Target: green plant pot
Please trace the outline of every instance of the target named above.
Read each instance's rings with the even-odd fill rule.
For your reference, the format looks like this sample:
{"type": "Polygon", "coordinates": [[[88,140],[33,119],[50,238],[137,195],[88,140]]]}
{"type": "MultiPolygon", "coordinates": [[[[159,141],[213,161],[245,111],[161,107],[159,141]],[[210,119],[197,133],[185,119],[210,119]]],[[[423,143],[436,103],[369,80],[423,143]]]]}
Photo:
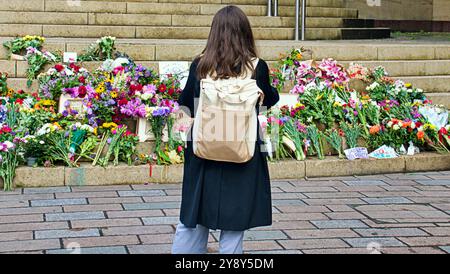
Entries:
{"type": "Polygon", "coordinates": [[[37,158],[33,157],[28,157],[27,160],[27,165],[28,167],[32,167],[36,165],[37,161],[37,158]]]}

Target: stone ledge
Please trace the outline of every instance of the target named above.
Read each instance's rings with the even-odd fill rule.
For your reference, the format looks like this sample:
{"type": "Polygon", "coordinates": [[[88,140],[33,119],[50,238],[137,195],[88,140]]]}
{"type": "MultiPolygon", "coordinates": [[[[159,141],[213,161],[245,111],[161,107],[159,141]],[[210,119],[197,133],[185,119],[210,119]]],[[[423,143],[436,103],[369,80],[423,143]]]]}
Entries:
{"type": "MultiPolygon", "coordinates": [[[[88,163],[84,163],[78,168],[57,167],[51,168],[36,168],[22,167],[18,168],[15,183],[15,187],[40,187],[59,186],[108,185],[131,184],[160,183],[178,183],[182,181],[183,165],[161,166],[152,166],[150,175],[150,165],[130,166],[122,164],[105,168],[95,167],[88,163]]],[[[350,161],[331,156],[324,160],[310,159],[303,161],[286,160],[278,162],[268,162],[272,180],[289,179],[301,179],[307,177],[328,177],[381,174],[394,173],[450,170],[450,154],[445,155],[434,153],[422,153],[415,156],[405,156],[393,159],[370,159],[350,161]]]]}

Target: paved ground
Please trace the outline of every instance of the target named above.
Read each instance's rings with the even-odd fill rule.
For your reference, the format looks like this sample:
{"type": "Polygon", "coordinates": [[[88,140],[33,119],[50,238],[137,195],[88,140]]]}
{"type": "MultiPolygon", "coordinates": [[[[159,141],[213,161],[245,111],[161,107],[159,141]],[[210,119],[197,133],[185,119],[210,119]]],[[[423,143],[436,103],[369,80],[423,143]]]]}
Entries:
{"type": "MultiPolygon", "coordinates": [[[[329,178],[295,181],[273,181],[273,226],[252,230],[246,233],[245,250],[251,253],[450,253],[450,171],[426,173],[329,178]]],[[[68,187],[19,189],[12,193],[0,192],[0,253],[78,253],[169,253],[178,213],[180,197],[180,185],[125,185],[98,187],[68,187]]],[[[210,233],[210,252],[217,252],[217,233],[210,233]]]]}

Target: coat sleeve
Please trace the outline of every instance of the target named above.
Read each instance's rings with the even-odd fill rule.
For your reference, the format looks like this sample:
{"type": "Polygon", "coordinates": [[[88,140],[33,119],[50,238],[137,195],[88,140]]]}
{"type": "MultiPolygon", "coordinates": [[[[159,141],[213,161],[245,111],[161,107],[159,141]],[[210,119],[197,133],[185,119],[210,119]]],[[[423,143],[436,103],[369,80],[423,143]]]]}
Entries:
{"type": "Polygon", "coordinates": [[[270,81],[269,68],[267,64],[264,60],[260,60],[257,67],[256,72],[256,78],[257,84],[259,87],[263,92],[265,96],[264,97],[263,106],[269,108],[275,105],[279,100],[279,96],[278,92],[276,88],[272,87],[270,81]]]}
{"type": "Polygon", "coordinates": [[[191,63],[188,79],[186,85],[181,94],[178,100],[178,102],[180,106],[188,108],[191,114],[191,117],[193,117],[194,109],[194,105],[195,89],[197,80],[196,73],[197,65],[197,61],[195,61],[191,63]]]}

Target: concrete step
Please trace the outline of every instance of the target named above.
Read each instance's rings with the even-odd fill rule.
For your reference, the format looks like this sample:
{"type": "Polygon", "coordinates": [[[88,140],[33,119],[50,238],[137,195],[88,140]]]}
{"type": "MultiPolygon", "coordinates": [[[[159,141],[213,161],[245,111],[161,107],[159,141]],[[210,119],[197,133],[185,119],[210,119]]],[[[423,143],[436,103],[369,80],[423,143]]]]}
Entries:
{"type": "MultiPolygon", "coordinates": [[[[374,68],[380,66],[385,67],[391,77],[419,76],[450,75],[450,60],[433,60],[405,61],[361,61],[355,60],[354,63],[360,64],[369,68],[374,68]]],[[[20,61],[0,60],[0,72],[7,72],[11,77],[20,78],[26,78],[26,70],[28,66],[26,61],[20,61]]],[[[85,62],[81,65],[91,71],[92,71],[99,67],[102,62],[85,62]]],[[[137,62],[145,66],[150,67],[158,71],[158,61],[139,61],[137,62]]],[[[351,62],[349,61],[338,62],[346,67],[348,67],[351,62]]],[[[270,67],[276,67],[276,61],[268,61],[270,67]]]]}
{"type": "MultiPolygon", "coordinates": [[[[13,1],[7,0],[0,0],[0,10],[13,11],[51,11],[61,7],[62,6],[72,7],[72,9],[85,10],[88,8],[97,6],[104,9],[104,12],[126,12],[128,5],[132,6],[138,4],[158,3],[174,5],[187,4],[191,5],[196,4],[221,4],[226,5],[230,4],[239,5],[252,5],[267,6],[267,0],[183,0],[126,0],[95,0],[97,1],[87,0],[70,1],[64,0],[32,0],[34,4],[30,5],[30,0],[17,0],[13,1]],[[98,2],[94,4],[90,2],[98,2]]],[[[343,0],[307,0],[307,7],[335,7],[339,8],[344,6],[343,0]]],[[[291,0],[279,0],[279,4],[281,8],[285,8],[282,6],[292,6],[296,3],[291,0]]]]}
{"type": "MultiPolygon", "coordinates": [[[[385,39],[383,40],[367,40],[311,41],[298,41],[286,40],[282,41],[260,40],[256,42],[259,53],[262,58],[268,61],[278,60],[280,55],[294,48],[304,47],[307,51],[304,55],[304,59],[311,59],[320,60],[324,58],[333,58],[340,61],[394,61],[399,60],[403,61],[438,60],[450,60],[450,42],[430,43],[415,41],[407,41],[400,43],[395,40],[385,39]]],[[[203,50],[207,40],[186,40],[168,39],[164,40],[148,39],[117,39],[116,44],[119,51],[128,53],[133,59],[141,61],[178,61],[183,60],[190,61],[203,50]]],[[[45,44],[46,50],[57,51],[75,51],[80,53],[97,40],[98,36],[94,38],[47,38],[45,44]]],[[[0,46],[0,61],[8,58],[6,49],[0,46]]],[[[0,37],[0,43],[12,39],[12,37],[0,37]]],[[[395,62],[391,62],[390,66],[395,66],[395,62]]]]}
{"type": "Polygon", "coordinates": [[[427,93],[427,97],[432,100],[432,101],[434,104],[443,105],[450,109],[450,91],[449,91],[445,93],[427,93]]]}
{"type": "MultiPolygon", "coordinates": [[[[149,16],[145,14],[129,14],[107,13],[79,13],[69,12],[65,13],[43,12],[12,12],[0,11],[0,24],[32,24],[55,25],[92,25],[115,26],[175,26],[204,27],[210,27],[213,17],[212,15],[169,15],[149,16]]],[[[270,27],[274,28],[281,27],[295,27],[295,17],[277,17],[255,16],[248,16],[253,27],[270,27]]],[[[344,26],[342,18],[312,17],[308,17],[306,22],[309,28],[335,28],[344,26]]]]}
{"type": "MultiPolygon", "coordinates": [[[[408,83],[412,83],[415,87],[423,89],[425,93],[440,94],[448,94],[450,91],[449,89],[450,85],[450,75],[440,75],[436,76],[398,76],[394,79],[398,79],[408,83]]],[[[34,81],[33,85],[29,88],[26,86],[27,80],[26,78],[8,78],[8,86],[16,90],[23,90],[29,93],[38,91],[37,81],[34,81]]],[[[449,97],[440,98],[440,100],[444,100],[448,99],[449,97]]],[[[445,101],[445,105],[449,103],[445,101]]]]}
{"type": "MultiPolygon", "coordinates": [[[[11,37],[30,35],[40,35],[46,37],[86,38],[95,38],[108,35],[120,38],[162,39],[206,39],[210,31],[210,27],[153,26],[109,26],[87,25],[50,25],[28,24],[0,24],[0,36],[7,37],[11,37]]],[[[262,40],[294,40],[294,28],[290,28],[254,27],[253,31],[255,39],[262,40]]],[[[305,37],[309,40],[334,40],[341,39],[347,29],[343,28],[322,28],[307,28],[305,37]]],[[[384,27],[379,29],[365,30],[362,31],[367,31],[368,37],[373,38],[371,32],[385,31],[384,27]]]]}
{"type": "Polygon", "coordinates": [[[436,75],[432,76],[415,76],[399,77],[395,77],[396,79],[400,79],[406,82],[412,83],[416,87],[420,88],[427,92],[434,93],[445,93],[449,92],[450,88],[450,75],[436,75]]]}
{"type": "MultiPolygon", "coordinates": [[[[0,0],[0,10],[7,11],[37,11],[60,12],[81,12],[114,13],[147,14],[179,14],[202,15],[213,15],[227,4],[211,4],[191,3],[187,4],[173,3],[125,2],[95,1],[81,1],[78,6],[76,1],[46,0],[38,0],[31,6],[29,0],[24,0],[11,2],[8,0],[0,0]]],[[[358,11],[353,9],[329,6],[307,7],[307,12],[308,16],[317,17],[332,17],[357,18],[358,11]]],[[[238,5],[248,16],[264,16],[268,13],[266,4],[260,5],[242,5],[238,5]]],[[[295,10],[290,6],[279,6],[279,16],[295,16],[295,10]]]]}
{"type": "MultiPolygon", "coordinates": [[[[182,3],[189,4],[221,4],[240,5],[267,5],[267,0],[125,0],[95,0],[101,2],[140,2],[138,3],[147,2],[156,3],[154,2],[163,3],[171,3],[178,4],[182,3]]],[[[344,7],[344,0],[307,0],[307,6],[322,7],[344,7]]],[[[294,6],[296,1],[290,0],[278,0],[279,6],[294,6]]],[[[93,1],[91,0],[81,0],[80,2],[82,3],[86,1],[93,1]]],[[[58,1],[68,1],[66,0],[54,0],[51,2],[58,1]]]]}

